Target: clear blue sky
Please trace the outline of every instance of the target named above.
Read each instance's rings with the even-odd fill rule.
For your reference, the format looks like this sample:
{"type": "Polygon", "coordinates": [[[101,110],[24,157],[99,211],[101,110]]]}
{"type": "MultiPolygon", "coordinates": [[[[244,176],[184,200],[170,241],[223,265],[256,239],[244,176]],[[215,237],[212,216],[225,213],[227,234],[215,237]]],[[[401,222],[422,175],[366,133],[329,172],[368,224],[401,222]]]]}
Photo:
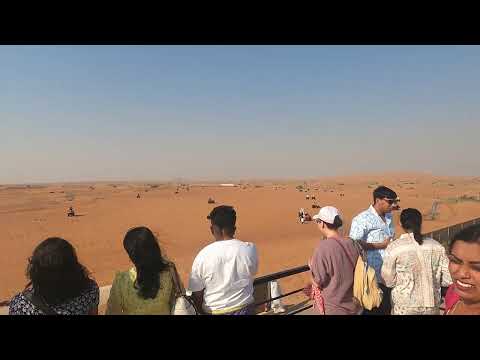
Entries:
{"type": "Polygon", "coordinates": [[[0,46],[0,183],[96,180],[129,180],[185,178],[302,177],[368,172],[399,171],[425,171],[443,174],[480,175],[480,158],[478,148],[480,101],[480,46],[55,46],[0,46]]]}

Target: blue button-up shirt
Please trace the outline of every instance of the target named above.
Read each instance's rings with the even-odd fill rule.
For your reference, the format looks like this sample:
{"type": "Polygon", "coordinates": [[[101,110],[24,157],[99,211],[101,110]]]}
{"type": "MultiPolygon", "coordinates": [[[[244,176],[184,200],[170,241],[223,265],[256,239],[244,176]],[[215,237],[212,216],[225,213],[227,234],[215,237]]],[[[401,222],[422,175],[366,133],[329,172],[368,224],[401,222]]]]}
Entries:
{"type": "MultiPolygon", "coordinates": [[[[395,234],[394,225],[392,219],[392,213],[387,213],[385,216],[385,221],[379,216],[373,206],[370,207],[352,219],[349,237],[354,240],[360,241],[365,241],[368,243],[381,243],[388,237],[394,238],[395,234]]],[[[367,250],[367,262],[375,271],[378,282],[384,283],[381,273],[382,264],[383,264],[384,249],[367,250]]]]}

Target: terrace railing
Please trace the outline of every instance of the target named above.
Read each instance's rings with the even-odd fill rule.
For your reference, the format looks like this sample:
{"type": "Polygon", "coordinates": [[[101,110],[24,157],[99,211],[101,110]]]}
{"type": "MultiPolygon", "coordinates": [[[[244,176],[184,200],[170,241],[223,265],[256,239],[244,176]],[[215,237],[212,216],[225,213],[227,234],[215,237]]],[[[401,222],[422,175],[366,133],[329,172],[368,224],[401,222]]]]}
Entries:
{"type": "MultiPolygon", "coordinates": [[[[270,297],[269,282],[308,271],[309,269],[308,265],[305,265],[257,278],[254,282],[256,302],[255,305],[260,306],[278,299],[289,296],[296,293],[301,292],[303,288],[292,291],[277,297],[270,297]]],[[[446,247],[455,234],[464,228],[475,224],[480,223],[480,218],[476,218],[465,222],[449,226],[423,234],[424,236],[433,238],[438,241],[444,246],[446,247]]],[[[285,315],[293,315],[312,308],[311,304],[290,312],[286,312],[285,315]]]]}
{"type": "MultiPolygon", "coordinates": [[[[285,270],[275,273],[259,277],[254,280],[254,287],[255,291],[254,295],[255,299],[255,305],[257,308],[273,301],[279,299],[301,292],[303,288],[294,290],[276,297],[271,297],[269,282],[277,280],[309,271],[308,265],[301,266],[285,270]]],[[[448,243],[455,234],[462,229],[468,226],[480,223],[480,218],[476,218],[465,222],[446,227],[423,234],[440,242],[443,246],[447,246],[448,243]]],[[[100,306],[105,305],[108,297],[110,286],[106,286],[101,288],[101,297],[100,306]]],[[[305,311],[313,307],[309,304],[291,311],[287,311],[284,315],[294,315],[305,311]]],[[[0,315],[8,314],[8,301],[4,302],[0,302],[0,315]]]]}

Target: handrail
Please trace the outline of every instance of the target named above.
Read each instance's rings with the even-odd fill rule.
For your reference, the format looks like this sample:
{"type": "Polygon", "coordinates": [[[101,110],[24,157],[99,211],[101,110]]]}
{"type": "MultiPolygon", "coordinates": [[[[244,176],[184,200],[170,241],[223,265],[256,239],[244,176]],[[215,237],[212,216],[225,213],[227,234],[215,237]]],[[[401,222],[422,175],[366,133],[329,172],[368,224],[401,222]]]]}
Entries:
{"type": "Polygon", "coordinates": [[[256,278],[253,283],[254,286],[263,284],[275,280],[293,275],[304,272],[309,270],[309,269],[308,265],[304,265],[297,267],[293,268],[282,271],[276,273],[270,274],[256,278]]]}
{"type": "MultiPolygon", "coordinates": [[[[450,229],[457,228],[463,229],[465,225],[471,225],[475,224],[480,223],[480,218],[476,218],[465,222],[452,225],[425,233],[424,236],[429,236],[434,238],[439,237],[438,241],[445,244],[445,240],[450,240],[452,235],[450,229]],[[443,238],[440,234],[447,231],[447,239],[443,239],[443,238]]],[[[262,284],[285,277],[308,271],[309,269],[308,265],[305,265],[272,274],[266,275],[258,278],[254,280],[254,286],[262,284]]],[[[254,304],[256,306],[271,302],[278,299],[297,293],[304,289],[299,289],[277,297],[271,298],[261,302],[254,304]]],[[[312,307],[312,304],[306,307],[287,314],[292,315],[304,311],[312,307]]]]}
{"type": "MultiPolygon", "coordinates": [[[[253,285],[255,286],[264,284],[268,284],[269,282],[308,271],[309,269],[308,265],[304,265],[271,274],[265,275],[254,279],[253,285]]],[[[480,223],[480,218],[476,218],[471,220],[461,223],[449,226],[439,229],[428,232],[424,234],[435,238],[435,234],[438,234],[441,238],[437,240],[443,243],[445,239],[439,235],[443,232],[447,232],[447,238],[450,238],[454,234],[450,232],[450,229],[457,228],[463,229],[465,225],[469,225],[476,224],[480,223]]],[[[302,291],[304,289],[298,289],[277,297],[271,298],[261,302],[255,304],[255,306],[261,305],[302,291]]],[[[312,305],[309,305],[306,307],[287,314],[289,315],[293,315],[300,312],[312,307],[312,305]]],[[[8,300],[6,301],[0,302],[0,307],[6,307],[10,304],[8,300]]]]}

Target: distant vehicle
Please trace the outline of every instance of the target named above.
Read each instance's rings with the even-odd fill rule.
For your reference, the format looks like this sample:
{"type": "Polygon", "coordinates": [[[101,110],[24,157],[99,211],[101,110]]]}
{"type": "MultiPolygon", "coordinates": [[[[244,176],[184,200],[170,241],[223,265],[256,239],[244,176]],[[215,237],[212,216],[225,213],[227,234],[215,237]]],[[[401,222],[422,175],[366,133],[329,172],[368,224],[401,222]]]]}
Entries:
{"type": "Polygon", "coordinates": [[[214,200],[211,198],[208,199],[208,204],[215,204],[215,200],[214,200]]]}
{"type": "Polygon", "coordinates": [[[307,221],[311,221],[312,220],[310,215],[302,208],[301,208],[298,213],[298,216],[301,223],[303,224],[307,221]]]}

